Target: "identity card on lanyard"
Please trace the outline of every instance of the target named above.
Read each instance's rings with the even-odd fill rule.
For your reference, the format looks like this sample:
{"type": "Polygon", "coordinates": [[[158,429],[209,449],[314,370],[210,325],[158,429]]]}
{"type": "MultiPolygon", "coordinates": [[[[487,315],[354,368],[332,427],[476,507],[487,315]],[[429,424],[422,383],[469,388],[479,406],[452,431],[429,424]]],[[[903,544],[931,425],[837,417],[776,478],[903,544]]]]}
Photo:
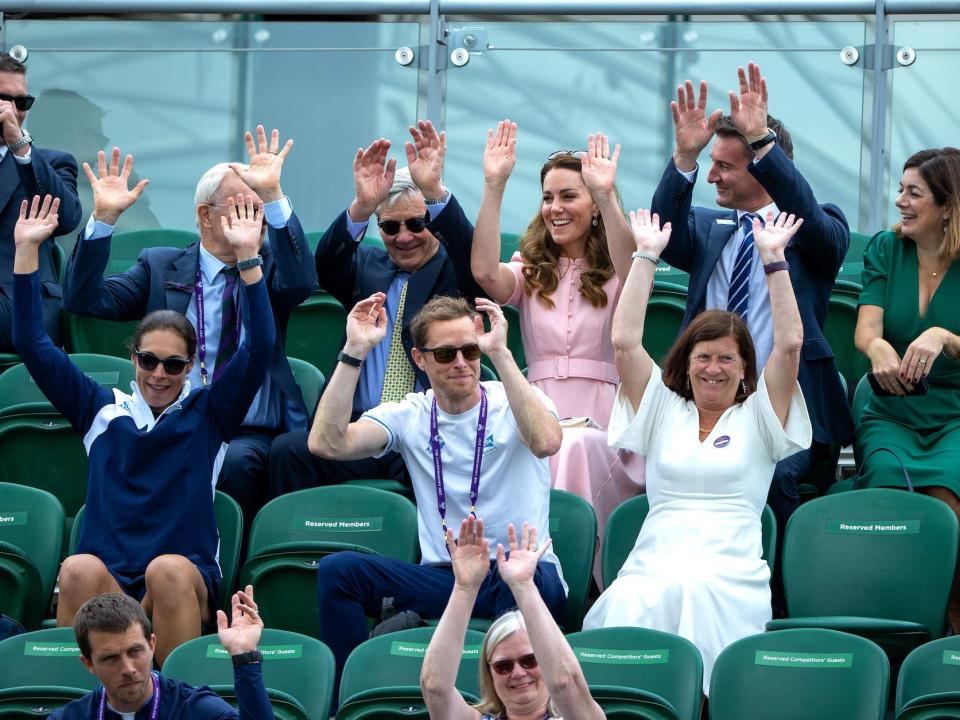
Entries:
{"type": "MultiPolygon", "coordinates": [[[[444,486],[440,439],[438,424],[438,415],[436,397],[434,397],[431,409],[431,427],[430,442],[434,466],[438,510],[441,520],[442,529],[445,545],[447,536],[445,491],[444,486]]],[[[484,388],[480,385],[481,396],[476,436],[475,453],[472,471],[470,493],[471,515],[476,518],[476,509],[485,436],[485,428],[487,420],[487,396],[484,388]]]]}
{"type": "MultiPolygon", "coordinates": [[[[206,353],[203,282],[199,263],[195,278],[194,290],[197,314],[197,357],[200,369],[201,379],[202,385],[208,385],[208,371],[206,365],[206,353]]],[[[240,314],[239,309],[236,315],[236,330],[238,339],[240,332],[240,314]]]]}

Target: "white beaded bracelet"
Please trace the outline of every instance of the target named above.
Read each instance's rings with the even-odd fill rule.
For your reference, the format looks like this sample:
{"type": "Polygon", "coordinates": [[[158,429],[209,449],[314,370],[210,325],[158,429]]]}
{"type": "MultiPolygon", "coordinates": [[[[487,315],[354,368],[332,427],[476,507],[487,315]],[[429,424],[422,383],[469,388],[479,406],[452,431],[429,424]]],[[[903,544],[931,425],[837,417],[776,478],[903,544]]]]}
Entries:
{"type": "Polygon", "coordinates": [[[659,262],[659,258],[651,253],[643,251],[634,251],[631,256],[633,262],[639,259],[644,259],[649,261],[656,266],[659,262]]]}

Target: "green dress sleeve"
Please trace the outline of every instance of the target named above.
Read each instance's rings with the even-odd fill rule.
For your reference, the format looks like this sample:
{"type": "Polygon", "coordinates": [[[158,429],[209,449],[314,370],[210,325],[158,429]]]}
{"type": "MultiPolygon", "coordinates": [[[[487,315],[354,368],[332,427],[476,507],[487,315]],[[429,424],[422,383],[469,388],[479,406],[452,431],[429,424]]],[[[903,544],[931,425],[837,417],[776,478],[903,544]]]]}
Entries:
{"type": "Polygon", "coordinates": [[[886,306],[887,296],[887,283],[890,272],[890,261],[892,253],[892,244],[900,241],[894,233],[889,231],[885,231],[874,235],[868,243],[863,253],[862,288],[859,300],[859,305],[874,305],[882,308],[886,306]]]}

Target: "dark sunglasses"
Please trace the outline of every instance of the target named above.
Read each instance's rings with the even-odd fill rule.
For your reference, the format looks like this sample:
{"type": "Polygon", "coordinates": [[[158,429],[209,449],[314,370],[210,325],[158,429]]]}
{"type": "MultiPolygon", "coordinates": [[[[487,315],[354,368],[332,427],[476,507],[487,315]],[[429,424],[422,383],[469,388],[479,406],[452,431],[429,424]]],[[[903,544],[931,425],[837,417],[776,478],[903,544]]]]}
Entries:
{"type": "Polygon", "coordinates": [[[513,671],[515,664],[519,664],[522,669],[529,670],[538,666],[537,660],[533,652],[522,656],[516,659],[502,659],[489,663],[493,671],[499,675],[508,675],[513,671]]]}
{"type": "MultiPolygon", "coordinates": [[[[426,214],[422,217],[414,217],[405,219],[402,222],[411,233],[418,233],[425,230],[430,220],[429,214],[426,214]]],[[[388,235],[397,235],[400,231],[401,221],[395,220],[384,220],[377,223],[379,228],[388,235]]]]}
{"type": "Polygon", "coordinates": [[[0,93],[0,100],[12,102],[19,111],[27,111],[32,107],[36,99],[35,97],[29,95],[19,96],[12,96],[4,93],[0,93]]]}
{"type": "Polygon", "coordinates": [[[175,356],[161,359],[152,353],[135,350],[134,353],[137,359],[137,363],[141,369],[149,372],[153,371],[157,368],[158,364],[162,364],[165,372],[170,375],[178,375],[183,372],[190,360],[175,356]]]}
{"type": "Polygon", "coordinates": [[[477,342],[458,347],[444,346],[433,348],[417,348],[422,353],[433,353],[434,360],[439,363],[444,364],[452,362],[456,357],[458,351],[463,354],[464,360],[469,361],[477,360],[481,355],[481,351],[477,342]]]}

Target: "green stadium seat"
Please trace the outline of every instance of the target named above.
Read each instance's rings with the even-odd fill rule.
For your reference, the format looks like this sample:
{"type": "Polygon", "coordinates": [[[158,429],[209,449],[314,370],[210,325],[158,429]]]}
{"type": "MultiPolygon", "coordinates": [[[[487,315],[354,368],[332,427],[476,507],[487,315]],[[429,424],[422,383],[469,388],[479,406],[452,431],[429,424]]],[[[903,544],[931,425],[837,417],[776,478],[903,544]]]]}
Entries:
{"type": "MultiPolygon", "coordinates": [[[[276,720],[325,720],[329,715],[334,679],[334,658],[329,648],[316,639],[295,633],[265,627],[258,647],[263,655],[262,668],[264,681],[276,720]]],[[[232,661],[215,634],[189,640],[175,649],[164,662],[163,675],[195,686],[206,685],[236,707],[232,661]]]]}
{"type": "Polygon", "coordinates": [[[783,552],[783,577],[788,617],[768,622],[767,630],[819,627],[845,631],[869,638],[885,649],[895,665],[914,647],[944,634],[947,600],[956,565],[958,541],[958,521],[952,510],[944,502],[921,494],[889,489],[867,489],[826,495],[806,503],[792,515],[787,527],[783,552]]]}
{"type": "Polygon", "coordinates": [[[567,635],[567,640],[576,655],[595,700],[602,706],[608,718],[637,718],[664,717],[673,720],[699,720],[701,709],[703,665],[699,651],[691,642],[679,636],[655,630],[633,627],[611,627],[584,631],[567,635]]]}
{"type": "Polygon", "coordinates": [[[813,718],[853,720],[883,720],[886,712],[889,677],[889,663],[884,653],[877,645],[861,637],[831,630],[811,629],[787,630],[755,635],[739,640],[722,651],[716,661],[710,683],[709,720],[809,720],[813,718]]]}
{"type": "Polygon", "coordinates": [[[140,254],[143,250],[156,247],[167,247],[184,248],[200,240],[197,232],[173,229],[153,228],[119,233],[113,235],[110,244],[110,255],[104,276],[123,273],[135,265],[140,254]]]}
{"type": "MultiPolygon", "coordinates": [[[[340,705],[335,720],[385,720],[404,718],[427,720],[429,716],[420,689],[420,674],[424,655],[435,628],[429,627],[393,632],[370,639],[354,649],[345,663],[340,688],[340,705]]],[[[465,635],[464,652],[458,671],[456,685],[468,702],[476,702],[479,697],[479,662],[483,634],[469,629],[465,635]]]]}
{"type": "Polygon", "coordinates": [[[0,373],[2,373],[11,367],[20,363],[21,361],[19,356],[14,353],[0,353],[0,373]]]}
{"type": "Polygon", "coordinates": [[[342,305],[330,295],[312,295],[294,310],[290,317],[287,333],[286,350],[288,357],[301,359],[310,363],[324,373],[330,373],[335,365],[337,356],[342,347],[346,322],[346,312],[342,305]]]}
{"type": "Polygon", "coordinates": [[[519,252],[521,234],[515,233],[501,232],[500,239],[500,261],[504,263],[510,262],[515,252],[519,252]]]}
{"type": "Polygon", "coordinates": [[[593,507],[580,496],[554,488],[550,493],[550,533],[553,550],[560,562],[564,579],[569,589],[567,600],[567,617],[564,627],[567,632],[581,629],[591,579],[596,548],[597,522],[593,507]]]}
{"type": "Polygon", "coordinates": [[[308,413],[312,413],[318,402],[325,380],[323,373],[309,362],[296,358],[288,358],[294,378],[302,393],[308,413]]]}
{"type": "Polygon", "coordinates": [[[64,507],[55,496],[42,490],[17,484],[0,483],[0,611],[16,619],[29,629],[37,629],[49,606],[59,566],[65,523],[64,507]]]}
{"type": "Polygon", "coordinates": [[[51,712],[99,687],[100,683],[82,664],[72,628],[54,628],[17,635],[0,642],[0,718],[14,720],[45,717],[51,712]]]}
{"type": "Polygon", "coordinates": [[[661,363],[678,336],[686,308],[686,290],[680,286],[670,282],[656,281],[648,303],[648,308],[644,324],[643,345],[655,362],[661,363]]]}
{"type": "Polygon", "coordinates": [[[835,291],[831,295],[824,327],[824,336],[833,351],[836,364],[848,387],[855,387],[858,380],[870,367],[868,359],[858,351],[854,345],[854,336],[857,320],[857,297],[835,291]]]}
{"type": "Polygon", "coordinates": [[[254,520],[250,532],[247,561],[242,568],[240,586],[252,584],[266,626],[291,630],[318,637],[321,620],[318,615],[316,588],[317,565],[322,557],[341,550],[352,550],[387,556],[413,563],[418,559],[418,532],[416,507],[406,498],[396,493],[353,485],[334,485],[287,493],[267,503],[254,520]]]}
{"type": "Polygon", "coordinates": [[[896,691],[896,720],[929,720],[947,718],[960,719],[960,636],[953,636],[925,643],[912,651],[901,665],[896,691]]]}
{"type": "MultiPolygon", "coordinates": [[[[649,511],[649,501],[647,495],[641,494],[618,505],[611,514],[607,524],[601,550],[601,570],[605,588],[613,582],[634,546],[643,523],[649,511]]],[[[772,573],[775,561],[777,529],[775,517],[771,508],[765,505],[761,515],[762,537],[762,557],[767,561],[772,573]]]]}

